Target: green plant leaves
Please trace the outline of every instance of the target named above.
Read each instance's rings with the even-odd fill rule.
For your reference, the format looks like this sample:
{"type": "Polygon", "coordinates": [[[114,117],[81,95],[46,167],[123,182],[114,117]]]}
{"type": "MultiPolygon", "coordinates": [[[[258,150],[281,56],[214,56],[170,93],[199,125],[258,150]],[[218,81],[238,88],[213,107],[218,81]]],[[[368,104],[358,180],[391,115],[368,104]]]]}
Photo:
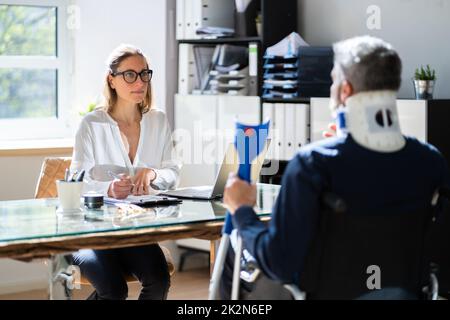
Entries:
{"type": "Polygon", "coordinates": [[[414,77],[415,80],[419,80],[432,81],[436,79],[436,73],[434,69],[431,69],[429,65],[427,65],[425,69],[422,65],[420,68],[416,68],[415,72],[414,77]]]}

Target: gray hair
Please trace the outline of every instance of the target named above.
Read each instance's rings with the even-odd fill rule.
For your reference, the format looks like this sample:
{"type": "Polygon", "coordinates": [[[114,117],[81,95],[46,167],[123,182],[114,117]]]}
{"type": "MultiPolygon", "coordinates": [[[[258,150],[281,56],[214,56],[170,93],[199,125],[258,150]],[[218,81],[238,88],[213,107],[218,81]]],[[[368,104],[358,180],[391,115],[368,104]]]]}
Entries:
{"type": "Polygon", "coordinates": [[[396,91],[400,88],[401,82],[402,63],[398,53],[394,50],[390,44],[380,39],[369,36],[363,36],[361,37],[356,37],[336,43],[333,47],[335,56],[335,66],[341,74],[344,79],[351,83],[355,92],[382,90],[392,90],[396,91]]]}

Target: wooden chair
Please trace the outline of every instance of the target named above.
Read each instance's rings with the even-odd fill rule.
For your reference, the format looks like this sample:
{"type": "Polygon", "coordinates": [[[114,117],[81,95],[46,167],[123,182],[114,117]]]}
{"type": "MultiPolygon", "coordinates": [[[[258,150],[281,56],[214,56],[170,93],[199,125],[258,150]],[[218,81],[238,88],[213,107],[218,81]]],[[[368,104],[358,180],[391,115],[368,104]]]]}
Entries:
{"type": "MultiPolygon", "coordinates": [[[[70,167],[71,163],[71,157],[53,157],[51,158],[45,158],[42,166],[35,193],[35,198],[54,198],[58,196],[56,184],[56,180],[64,179],[65,169],[70,167]]],[[[169,250],[165,247],[161,246],[168,265],[169,273],[172,276],[175,270],[175,267],[169,250]]],[[[85,285],[90,285],[90,282],[85,277],[81,276],[78,284],[85,285]]],[[[125,276],[126,282],[138,282],[131,274],[125,276]]]]}

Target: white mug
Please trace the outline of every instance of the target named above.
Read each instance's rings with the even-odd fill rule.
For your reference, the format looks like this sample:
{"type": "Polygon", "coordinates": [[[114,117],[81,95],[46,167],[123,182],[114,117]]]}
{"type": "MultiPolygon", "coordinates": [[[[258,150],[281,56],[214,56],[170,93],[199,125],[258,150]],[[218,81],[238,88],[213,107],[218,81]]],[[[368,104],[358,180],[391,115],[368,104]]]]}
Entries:
{"type": "Polygon", "coordinates": [[[61,180],[56,181],[57,186],[59,202],[59,207],[56,213],[78,213],[84,211],[81,207],[81,202],[80,200],[83,183],[82,181],[78,182],[74,182],[61,180]]]}

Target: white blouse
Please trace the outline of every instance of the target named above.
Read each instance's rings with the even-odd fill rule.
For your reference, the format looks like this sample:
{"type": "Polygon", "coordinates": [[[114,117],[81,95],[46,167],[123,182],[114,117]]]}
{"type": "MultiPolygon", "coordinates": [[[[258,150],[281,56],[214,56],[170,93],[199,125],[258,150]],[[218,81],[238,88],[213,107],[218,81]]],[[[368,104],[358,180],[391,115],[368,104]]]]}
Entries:
{"type": "Polygon", "coordinates": [[[85,182],[83,192],[94,191],[106,195],[110,184],[113,178],[109,176],[108,170],[118,173],[126,173],[132,176],[137,172],[138,168],[152,168],[156,174],[156,179],[152,182],[152,186],[158,189],[172,189],[177,187],[181,166],[174,154],[171,132],[165,113],[160,110],[152,108],[149,112],[145,113],[141,120],[140,136],[136,154],[132,164],[126,148],[123,142],[118,124],[106,111],[99,109],[87,114],[82,121],[76,135],[71,167],[71,171],[85,169],[85,182]]]}

